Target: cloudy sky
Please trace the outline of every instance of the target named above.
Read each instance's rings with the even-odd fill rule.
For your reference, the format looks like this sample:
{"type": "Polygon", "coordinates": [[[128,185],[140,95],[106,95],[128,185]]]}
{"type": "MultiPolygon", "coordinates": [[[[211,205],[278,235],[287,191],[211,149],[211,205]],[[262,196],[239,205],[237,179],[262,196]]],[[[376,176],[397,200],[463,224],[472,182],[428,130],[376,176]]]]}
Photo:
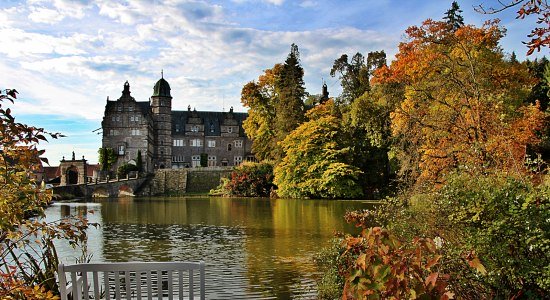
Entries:
{"type": "MultiPolygon", "coordinates": [[[[391,60],[406,28],[411,25],[417,25],[427,18],[441,19],[452,1],[430,0],[336,0],[332,1],[304,0],[238,0],[216,1],[150,0],[1,0],[0,5],[0,88],[16,88],[19,92],[19,100],[12,107],[17,120],[42,127],[53,132],[62,132],[66,137],[43,145],[52,165],[57,165],[62,156],[70,157],[73,150],[79,158],[83,155],[93,163],[97,162],[97,150],[101,144],[101,136],[91,132],[100,126],[107,97],[117,100],[127,79],[130,83],[132,94],[138,101],[147,101],[162,69],[172,89],[173,109],[186,109],[189,104],[199,110],[227,111],[232,105],[237,111],[246,111],[240,104],[240,90],[246,82],[256,79],[264,70],[284,61],[292,43],[299,45],[307,92],[319,94],[323,77],[327,82],[332,96],[340,93],[338,80],[329,76],[332,62],[342,54],[366,53],[377,50],[385,50],[391,60]]],[[[522,43],[536,19],[515,20],[515,9],[492,16],[475,13],[473,5],[498,6],[497,0],[459,1],[466,23],[480,25],[487,19],[498,17],[508,32],[501,45],[506,52],[515,51],[521,60],[527,50],[522,43]]]]}

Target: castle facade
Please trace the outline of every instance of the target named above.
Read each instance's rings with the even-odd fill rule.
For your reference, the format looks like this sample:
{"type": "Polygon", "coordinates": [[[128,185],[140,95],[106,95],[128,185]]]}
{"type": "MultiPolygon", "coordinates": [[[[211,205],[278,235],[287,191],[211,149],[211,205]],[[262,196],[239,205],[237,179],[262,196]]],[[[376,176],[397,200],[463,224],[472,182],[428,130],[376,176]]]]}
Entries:
{"type": "Polygon", "coordinates": [[[251,150],[251,142],[247,137],[242,127],[242,123],[247,118],[247,113],[235,113],[232,108],[227,112],[217,112],[197,111],[189,106],[186,111],[173,111],[169,83],[162,77],[154,86],[152,95],[148,101],[136,101],[131,95],[129,82],[125,82],[121,97],[114,101],[107,100],[102,125],[103,134],[102,147],[114,149],[117,156],[115,169],[124,164],[136,164],[140,152],[144,171],[150,172],[156,169],[196,167],[235,166],[245,161],[255,160],[251,150]]]}

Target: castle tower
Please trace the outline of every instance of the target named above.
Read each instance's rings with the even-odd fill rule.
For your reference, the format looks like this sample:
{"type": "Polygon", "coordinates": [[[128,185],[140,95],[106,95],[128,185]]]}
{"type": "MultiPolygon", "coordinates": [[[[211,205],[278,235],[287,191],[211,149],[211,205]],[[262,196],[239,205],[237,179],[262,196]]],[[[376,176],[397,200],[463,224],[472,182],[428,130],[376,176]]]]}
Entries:
{"type": "Polygon", "coordinates": [[[172,98],[170,94],[170,86],[163,76],[158,80],[154,87],[150,105],[151,105],[152,114],[154,126],[154,137],[155,151],[153,161],[155,168],[171,168],[171,148],[172,144],[171,131],[172,126],[171,113],[171,102],[172,98]]]}

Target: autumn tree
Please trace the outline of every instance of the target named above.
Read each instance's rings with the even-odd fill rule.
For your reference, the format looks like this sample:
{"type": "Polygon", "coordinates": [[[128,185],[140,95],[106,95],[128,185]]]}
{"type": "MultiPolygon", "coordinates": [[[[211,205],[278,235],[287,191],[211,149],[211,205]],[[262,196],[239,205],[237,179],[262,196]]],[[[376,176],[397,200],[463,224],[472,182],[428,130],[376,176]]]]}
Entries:
{"type": "Polygon", "coordinates": [[[249,108],[247,119],[243,122],[243,127],[247,135],[252,141],[252,150],[258,159],[262,160],[269,159],[280,160],[282,156],[282,149],[277,143],[282,140],[304,120],[304,99],[306,95],[303,79],[304,71],[300,64],[298,47],[293,43],[290,52],[284,64],[277,64],[271,69],[265,70],[264,74],[259,76],[258,80],[247,83],[243,88],[241,94],[241,102],[244,106],[249,108]]]}
{"type": "Polygon", "coordinates": [[[550,6],[546,0],[510,0],[506,2],[499,1],[500,6],[492,7],[487,7],[482,4],[478,5],[475,10],[481,13],[488,14],[495,14],[514,7],[519,7],[516,19],[524,19],[528,16],[533,15],[537,16],[536,26],[528,36],[531,40],[525,43],[528,48],[527,55],[532,54],[535,50],[540,51],[540,47],[550,47],[550,6]]]}
{"type": "Polygon", "coordinates": [[[374,81],[381,83],[401,83],[405,85],[405,95],[402,104],[391,114],[393,135],[398,141],[395,150],[400,161],[410,161],[401,165],[401,174],[408,174],[420,181],[439,182],[444,174],[457,167],[507,170],[514,171],[522,170],[526,146],[537,141],[535,133],[542,125],[543,115],[536,106],[522,106],[522,100],[526,97],[532,82],[527,70],[524,66],[506,61],[498,43],[504,32],[496,23],[489,23],[480,28],[469,25],[451,31],[445,22],[427,20],[420,27],[414,26],[407,29],[407,41],[400,44],[399,52],[389,68],[380,68],[374,81]]]}
{"type": "Polygon", "coordinates": [[[50,133],[41,128],[36,127],[17,122],[9,105],[14,103],[18,92],[14,90],[0,91],[0,247],[0,299],[57,299],[58,288],[55,274],[59,263],[53,240],[61,239],[74,245],[86,241],[85,231],[88,225],[87,220],[63,220],[47,223],[31,216],[43,216],[46,205],[51,202],[51,192],[40,188],[40,183],[35,178],[35,173],[41,168],[41,162],[47,163],[47,159],[41,157],[45,150],[39,150],[38,145],[40,141],[47,141],[47,137],[52,138],[60,137],[60,133],[50,133]]]}
{"type": "Polygon", "coordinates": [[[362,196],[362,190],[358,180],[361,171],[350,164],[350,149],[343,138],[344,134],[334,101],[330,100],[324,104],[320,105],[307,112],[307,121],[303,123],[285,138],[281,143],[284,153],[283,160],[275,167],[275,183],[278,187],[277,194],[282,197],[299,198],[356,198],[362,196]]]}
{"type": "Polygon", "coordinates": [[[275,129],[274,125],[276,112],[275,108],[279,98],[275,86],[276,79],[279,75],[282,69],[282,64],[276,64],[273,68],[265,70],[263,75],[259,76],[258,80],[247,83],[243,88],[241,94],[241,102],[244,106],[249,108],[248,112],[248,116],[243,123],[243,127],[247,135],[252,141],[252,151],[259,160],[274,159],[275,157],[274,149],[276,148],[275,129]]]}

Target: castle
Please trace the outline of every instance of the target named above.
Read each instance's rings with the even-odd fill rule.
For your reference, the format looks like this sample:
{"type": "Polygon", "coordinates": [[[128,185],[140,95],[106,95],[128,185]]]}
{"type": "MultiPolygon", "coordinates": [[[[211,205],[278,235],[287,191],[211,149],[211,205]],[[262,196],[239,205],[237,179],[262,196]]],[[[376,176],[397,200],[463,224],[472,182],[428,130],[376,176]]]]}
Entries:
{"type": "Polygon", "coordinates": [[[251,142],[245,134],[242,125],[248,114],[233,112],[233,107],[227,112],[209,112],[197,111],[189,106],[186,111],[173,111],[169,83],[162,77],[154,86],[152,95],[148,101],[136,101],[131,95],[129,82],[125,82],[121,97],[115,101],[111,101],[107,98],[102,125],[103,134],[102,147],[114,149],[117,156],[117,161],[114,165],[115,169],[124,164],[136,164],[140,152],[144,171],[150,172],[157,169],[197,167],[202,166],[235,166],[245,161],[250,161],[255,159],[251,151],[251,142]]]}

